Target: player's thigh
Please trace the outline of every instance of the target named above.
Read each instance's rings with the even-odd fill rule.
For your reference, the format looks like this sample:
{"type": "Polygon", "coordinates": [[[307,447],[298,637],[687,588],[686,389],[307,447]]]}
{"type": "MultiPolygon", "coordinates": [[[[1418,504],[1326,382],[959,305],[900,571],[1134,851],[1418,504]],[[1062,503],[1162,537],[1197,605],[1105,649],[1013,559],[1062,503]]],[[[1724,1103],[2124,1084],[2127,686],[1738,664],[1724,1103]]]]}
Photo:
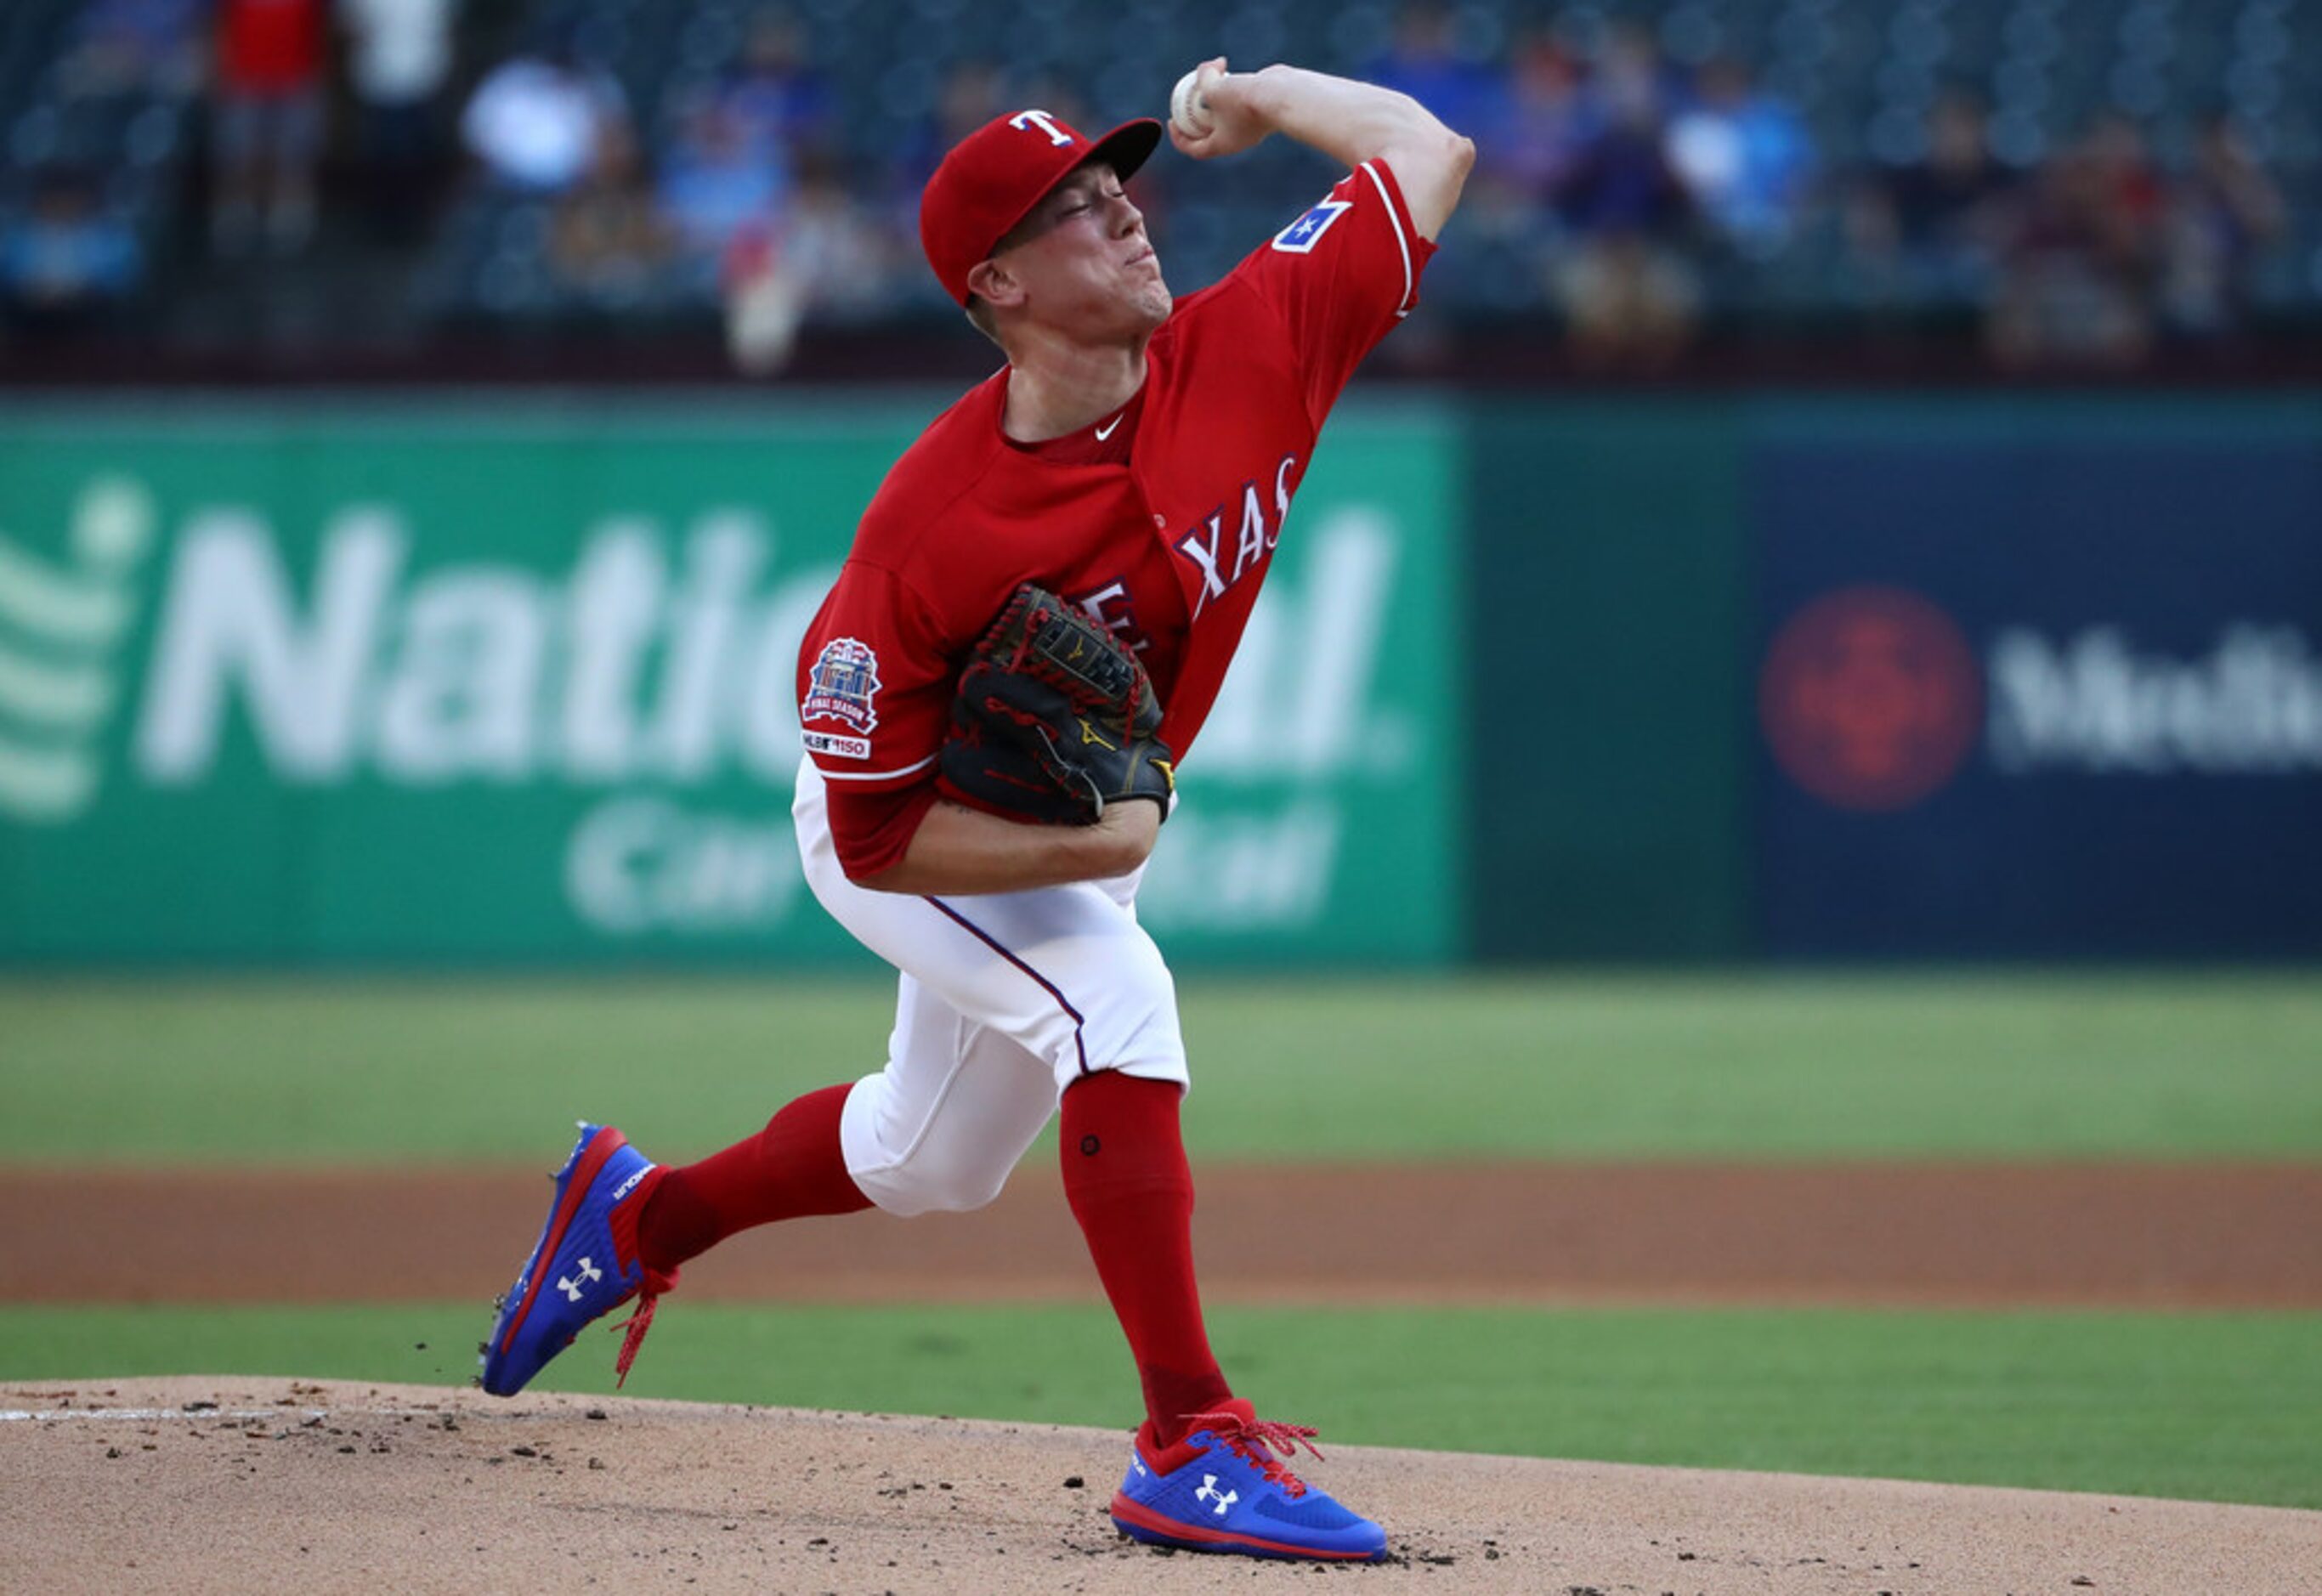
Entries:
{"type": "Polygon", "coordinates": [[[1028,892],[926,899],[927,907],[941,921],[932,940],[939,951],[914,973],[977,1023],[1005,1034],[1047,1062],[1060,1088],[1084,1074],[1107,1069],[1184,1080],[1185,1067],[1173,978],[1156,944],[1129,912],[1095,884],[1083,883],[1028,892]]]}
{"type": "Polygon", "coordinates": [[[821,781],[809,768],[802,771],[796,812],[805,874],[818,900],[855,937],[973,1025],[1001,1034],[1048,1064],[1059,1088],[1085,1073],[1105,1069],[1184,1081],[1187,1078],[1173,979],[1157,948],[1128,906],[1101,883],[1081,883],[1026,892],[937,898],[876,892],[855,885],[838,866],[821,805],[821,781]]]}

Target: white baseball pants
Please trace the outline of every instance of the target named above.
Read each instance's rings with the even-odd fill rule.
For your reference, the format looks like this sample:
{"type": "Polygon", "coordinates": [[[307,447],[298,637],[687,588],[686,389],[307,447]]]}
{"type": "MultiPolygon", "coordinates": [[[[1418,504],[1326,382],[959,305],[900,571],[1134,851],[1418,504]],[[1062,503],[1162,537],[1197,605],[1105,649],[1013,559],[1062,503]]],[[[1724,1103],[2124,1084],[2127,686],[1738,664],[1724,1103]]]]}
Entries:
{"type": "Polygon", "coordinates": [[[994,1199],[1016,1163],[1056,1109],[1062,1091],[1082,1074],[1102,1069],[1190,1084],[1171,976],[1153,939],[1135,922],[1134,896],[1141,874],[1022,892],[937,898],[865,890],[845,877],[827,821],[826,780],[810,760],[800,762],[793,809],[806,879],[820,903],[850,934],[900,971],[897,1015],[884,1070],[859,1080],[845,1103],[840,1133],[847,1172],[877,1207],[898,1215],[976,1208],[994,1199]]]}

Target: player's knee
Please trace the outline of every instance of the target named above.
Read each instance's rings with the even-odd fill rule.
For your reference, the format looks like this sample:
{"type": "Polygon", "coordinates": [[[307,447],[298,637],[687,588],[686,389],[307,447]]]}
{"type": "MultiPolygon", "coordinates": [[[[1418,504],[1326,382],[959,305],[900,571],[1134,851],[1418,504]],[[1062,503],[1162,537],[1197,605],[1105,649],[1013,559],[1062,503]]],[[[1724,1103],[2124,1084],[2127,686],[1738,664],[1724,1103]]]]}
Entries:
{"type": "Polygon", "coordinates": [[[1074,1062],[1087,1069],[1119,1069],[1138,1075],[1165,1075],[1183,1081],[1185,1077],[1184,1044],[1173,979],[1156,953],[1127,996],[1117,999],[1100,1024],[1083,1038],[1081,1057],[1074,1062]]]}
{"type": "Polygon", "coordinates": [[[970,1167],[951,1172],[943,1184],[944,1211],[960,1212],[972,1211],[988,1206],[995,1200],[1004,1188],[1012,1166],[993,1167],[970,1167]]]}
{"type": "Polygon", "coordinates": [[[923,1148],[915,1155],[886,1168],[855,1174],[855,1181],[882,1210],[904,1218],[928,1213],[972,1211],[992,1203],[1004,1187],[1013,1164],[996,1164],[991,1160],[940,1157],[923,1148]]]}

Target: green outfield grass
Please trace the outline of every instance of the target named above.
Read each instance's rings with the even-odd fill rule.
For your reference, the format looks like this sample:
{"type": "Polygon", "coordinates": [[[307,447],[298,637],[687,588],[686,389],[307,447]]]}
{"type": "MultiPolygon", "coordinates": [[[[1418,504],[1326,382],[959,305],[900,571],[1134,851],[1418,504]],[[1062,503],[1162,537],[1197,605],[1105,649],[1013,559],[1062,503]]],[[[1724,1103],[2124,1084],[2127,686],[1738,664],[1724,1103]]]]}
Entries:
{"type": "MultiPolygon", "coordinates": [[[[2006,1314],[1808,1311],[1227,1310],[1211,1316],[1220,1355],[1266,1410],[1322,1427],[1325,1440],[1643,1463],[1979,1482],[2322,1508],[2322,1323],[2313,1316],[2006,1314]]],[[[1098,1308],[779,1309],[672,1302],[632,1376],[626,1394],[1129,1427],[1137,1383],[1110,1318],[1098,1308]]],[[[435,1307],[310,1309],[0,1309],[0,1380],[50,1382],[202,1369],[442,1384],[471,1374],[480,1310],[435,1307]]],[[[543,1377],[542,1389],[610,1392],[614,1338],[592,1335],[543,1377]]]]}
{"type": "MultiPolygon", "coordinates": [[[[2322,979],[2134,971],[2085,975],[1785,977],[1648,976],[1233,982],[1188,977],[1181,990],[1197,1087],[1187,1107],[1189,1140],[1202,1156],[1325,1157],[2312,1157],[2322,1154],[2322,979]]],[[[665,1157],[723,1145],[799,1090],[864,1073],[882,1062],[892,991],[884,980],[439,981],[86,980],[0,982],[0,1155],[20,1160],[536,1160],[560,1153],[571,1117],[613,1119],[665,1157]]]]}

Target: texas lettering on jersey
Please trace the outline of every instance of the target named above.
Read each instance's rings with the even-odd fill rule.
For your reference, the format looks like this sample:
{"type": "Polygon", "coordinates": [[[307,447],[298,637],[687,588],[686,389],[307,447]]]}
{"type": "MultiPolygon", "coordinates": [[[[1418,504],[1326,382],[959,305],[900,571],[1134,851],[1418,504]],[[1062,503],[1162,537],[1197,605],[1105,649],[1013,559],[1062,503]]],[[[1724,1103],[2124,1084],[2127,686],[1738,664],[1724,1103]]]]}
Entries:
{"type": "MultiPolygon", "coordinates": [[[[1222,504],[1174,540],[1174,547],[1199,573],[1195,616],[1212,597],[1222,597],[1246,576],[1254,576],[1278,542],[1293,497],[1289,481],[1297,457],[1284,454],[1274,470],[1270,518],[1256,481],[1245,482],[1240,495],[1238,529],[1230,538],[1227,533],[1229,508],[1222,504]]],[[[1144,655],[1153,642],[1137,619],[1134,597],[1126,577],[1116,577],[1093,588],[1061,596],[1119,637],[1134,652],[1144,655]]]]}
{"type": "Polygon", "coordinates": [[[960,663],[1016,587],[1030,580],[1068,597],[1137,650],[1166,708],[1160,734],[1184,761],[1199,736],[1277,547],[1323,421],[1362,358],[1416,303],[1421,273],[1434,247],[1417,236],[1390,169],[1367,161],[1211,287],[1181,299],[1148,346],[1147,380],[1130,410],[1104,423],[1089,452],[1061,459],[1052,447],[1015,445],[1001,432],[1009,375],[1004,368],[937,419],[892,469],[864,515],[848,561],[803,641],[798,689],[806,748],[830,785],[831,817],[842,862],[858,877],[898,859],[928,801],[960,663]]]}
{"type": "Polygon", "coordinates": [[[1268,523],[1256,481],[1244,482],[1240,497],[1239,527],[1229,555],[1224,545],[1227,509],[1222,505],[1176,542],[1177,552],[1191,561],[1200,571],[1201,586],[1195,603],[1196,618],[1211,597],[1222,597],[1247,575],[1256,572],[1277,543],[1291,505],[1290,476],[1298,461],[1295,455],[1284,454],[1273,473],[1272,500],[1273,520],[1268,523]]]}

